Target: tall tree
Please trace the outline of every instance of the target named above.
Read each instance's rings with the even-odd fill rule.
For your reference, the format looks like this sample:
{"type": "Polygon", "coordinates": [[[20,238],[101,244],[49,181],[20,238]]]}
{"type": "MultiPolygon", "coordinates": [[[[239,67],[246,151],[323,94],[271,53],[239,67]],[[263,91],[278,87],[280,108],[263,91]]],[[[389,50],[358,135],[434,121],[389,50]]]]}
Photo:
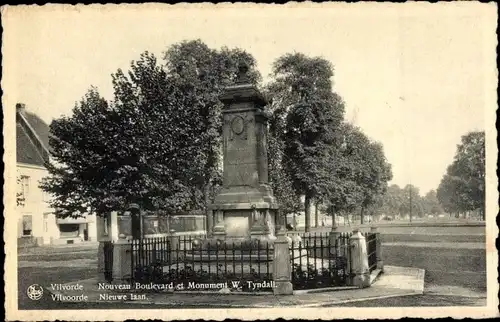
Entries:
{"type": "Polygon", "coordinates": [[[286,218],[287,214],[300,212],[301,208],[300,197],[294,189],[291,177],[285,170],[283,163],[287,161],[286,157],[284,153],[283,141],[277,139],[277,131],[271,126],[268,138],[269,166],[269,170],[270,182],[275,196],[280,207],[281,215],[286,218]]]}
{"type": "MultiPolygon", "coordinates": [[[[387,191],[383,196],[383,202],[380,211],[387,215],[394,217],[401,215],[410,215],[410,208],[412,217],[420,217],[424,215],[429,207],[435,207],[436,198],[435,196],[435,192],[431,191],[424,197],[420,196],[419,188],[409,184],[402,188],[395,184],[388,187],[387,191]],[[426,200],[429,200],[428,204],[426,200]]],[[[432,208],[435,213],[439,213],[439,208],[432,208]]]]}
{"type": "Polygon", "coordinates": [[[226,86],[231,85],[236,76],[239,62],[245,62],[249,69],[249,80],[256,85],[262,78],[256,68],[256,61],[251,55],[240,49],[229,49],[224,47],[219,51],[211,49],[199,40],[195,41],[185,41],[174,45],[165,53],[166,67],[170,79],[182,93],[185,103],[179,107],[185,110],[191,110],[193,119],[191,119],[191,131],[197,135],[196,142],[199,151],[206,159],[204,163],[206,175],[203,179],[205,185],[212,183],[214,177],[218,178],[221,174],[218,173],[221,147],[222,119],[221,111],[223,106],[218,98],[226,86]]]}
{"type": "Polygon", "coordinates": [[[334,217],[334,221],[337,214],[346,215],[355,211],[363,201],[364,189],[361,184],[363,175],[361,170],[363,166],[363,154],[362,150],[368,145],[368,138],[357,128],[348,123],[343,123],[339,128],[337,132],[337,144],[331,145],[329,150],[328,171],[328,177],[329,179],[322,195],[327,208],[328,213],[334,217]]]}
{"type": "Polygon", "coordinates": [[[443,177],[437,190],[437,197],[444,211],[450,214],[456,214],[460,211],[461,207],[462,197],[460,192],[458,188],[461,182],[455,177],[445,174],[443,177]]]}
{"type": "Polygon", "coordinates": [[[333,215],[338,213],[343,214],[352,213],[357,209],[361,209],[361,221],[365,212],[369,208],[372,213],[375,206],[380,203],[387,188],[387,183],[392,177],[391,166],[387,162],[384,155],[382,145],[371,141],[360,129],[345,122],[339,129],[337,142],[342,142],[330,146],[330,157],[328,161],[328,180],[321,194],[328,205],[328,212],[333,215]]]}
{"type": "Polygon", "coordinates": [[[403,196],[401,207],[401,211],[403,214],[407,214],[412,218],[418,217],[422,217],[424,213],[424,207],[422,198],[420,194],[419,188],[413,185],[409,184],[403,188],[403,192],[404,198],[403,196]]]}
{"type": "Polygon", "coordinates": [[[72,116],[54,121],[51,127],[55,164],[49,166],[50,177],[44,182],[43,188],[57,196],[53,204],[61,215],[85,212],[90,208],[100,214],[113,210],[121,210],[132,202],[137,203],[144,209],[163,209],[172,212],[202,209],[206,206],[209,184],[216,184],[220,175],[218,166],[220,147],[222,105],[217,99],[223,88],[234,80],[239,62],[243,59],[250,68],[252,81],[258,83],[260,76],[255,68],[255,60],[247,53],[239,49],[211,49],[198,40],[175,44],[166,51],[163,63],[159,63],[154,55],[144,52],[137,61],[132,62],[128,73],[118,70],[113,76],[114,99],[109,105],[93,88],[75,108],[72,116]]]}
{"type": "Polygon", "coordinates": [[[335,140],[335,130],[342,122],[344,110],[344,104],[341,98],[332,91],[333,68],[330,63],[322,58],[316,57],[311,58],[299,53],[285,55],[277,59],[273,65],[273,82],[267,87],[273,98],[272,110],[275,122],[282,128],[281,136],[276,136],[283,141],[283,149],[285,158],[282,162],[284,169],[290,177],[294,188],[298,195],[305,195],[305,216],[306,232],[310,229],[311,204],[318,195],[327,180],[326,162],[329,154],[328,148],[335,140]]]}
{"type": "Polygon", "coordinates": [[[46,165],[50,175],[42,181],[41,187],[52,194],[51,206],[55,208],[56,215],[63,217],[83,214],[90,210],[99,213],[108,211],[121,201],[119,197],[113,195],[104,182],[108,180],[108,176],[114,167],[119,156],[115,155],[119,135],[114,135],[118,130],[118,116],[103,98],[99,94],[95,88],[91,88],[82,100],[74,106],[72,117],[61,117],[50,124],[51,135],[49,140],[52,150],[53,161],[46,165]]]}
{"type": "Polygon", "coordinates": [[[424,196],[423,201],[425,209],[425,212],[429,214],[436,215],[441,214],[443,211],[441,205],[438,200],[436,190],[431,190],[424,196]]]}
{"type": "Polygon", "coordinates": [[[394,217],[399,216],[402,212],[402,205],[405,199],[404,192],[398,185],[394,184],[389,186],[386,193],[384,194],[383,203],[381,211],[387,215],[394,217]]]}
{"type": "Polygon", "coordinates": [[[377,142],[370,142],[364,150],[365,151],[364,174],[361,180],[360,184],[363,188],[363,197],[361,205],[361,223],[364,223],[364,218],[365,210],[372,208],[379,202],[387,190],[387,184],[392,178],[391,165],[386,160],[383,150],[383,146],[377,142]]]}

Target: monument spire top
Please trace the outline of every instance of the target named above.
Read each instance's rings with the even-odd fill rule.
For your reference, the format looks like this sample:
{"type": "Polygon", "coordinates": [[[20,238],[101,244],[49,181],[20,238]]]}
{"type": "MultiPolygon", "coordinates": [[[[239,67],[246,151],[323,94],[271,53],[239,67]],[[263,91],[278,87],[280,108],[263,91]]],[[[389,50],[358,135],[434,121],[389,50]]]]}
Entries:
{"type": "Polygon", "coordinates": [[[236,78],[233,85],[227,86],[219,98],[221,102],[226,105],[225,109],[227,110],[229,106],[241,103],[255,104],[256,109],[262,109],[267,103],[265,98],[257,88],[251,77],[249,76],[250,66],[248,62],[240,61],[237,67],[236,78]]]}
{"type": "Polygon", "coordinates": [[[250,83],[250,79],[248,75],[249,67],[247,63],[242,61],[238,64],[238,71],[236,80],[236,84],[245,84],[250,83]]]}

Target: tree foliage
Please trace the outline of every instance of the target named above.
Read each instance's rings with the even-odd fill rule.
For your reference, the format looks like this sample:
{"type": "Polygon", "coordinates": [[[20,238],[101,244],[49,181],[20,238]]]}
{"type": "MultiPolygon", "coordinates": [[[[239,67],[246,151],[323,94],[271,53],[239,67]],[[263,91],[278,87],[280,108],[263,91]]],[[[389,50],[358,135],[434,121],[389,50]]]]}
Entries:
{"type": "Polygon", "coordinates": [[[404,201],[405,197],[403,192],[401,188],[396,184],[391,184],[388,188],[386,192],[383,197],[382,205],[379,211],[388,216],[393,217],[398,216],[402,214],[402,205],[404,201]]]}
{"type": "MultiPolygon", "coordinates": [[[[383,201],[379,211],[391,217],[402,216],[415,218],[416,217],[423,217],[426,213],[430,213],[429,209],[435,200],[432,199],[433,191],[429,192],[425,197],[421,197],[419,188],[408,183],[403,189],[394,183],[393,185],[389,186],[383,197],[383,201]]],[[[439,213],[439,209],[435,209],[435,213],[439,213]]]]}
{"type": "Polygon", "coordinates": [[[329,176],[330,180],[324,194],[326,202],[330,205],[328,208],[330,213],[351,213],[359,209],[362,222],[366,210],[373,212],[373,209],[382,202],[382,197],[385,193],[387,189],[387,182],[392,179],[391,165],[386,160],[381,144],[370,140],[359,128],[355,127],[345,122],[340,129],[340,133],[342,144],[331,150],[329,165],[329,176]]]}
{"type": "Polygon", "coordinates": [[[401,211],[403,214],[407,214],[412,217],[423,217],[425,211],[425,207],[423,199],[421,195],[420,196],[420,191],[418,187],[413,185],[409,184],[403,188],[403,202],[401,206],[401,211]]]}
{"type": "Polygon", "coordinates": [[[118,70],[112,77],[115,98],[109,103],[103,99],[95,88],[91,89],[74,109],[72,117],[64,117],[54,121],[50,127],[54,162],[47,166],[50,174],[41,187],[55,196],[52,204],[59,216],[75,215],[90,211],[102,214],[112,210],[123,210],[132,202],[147,210],[163,209],[172,212],[204,209],[209,184],[220,182],[219,163],[222,125],[221,120],[222,105],[218,100],[221,90],[235,79],[238,64],[244,60],[249,67],[251,80],[256,83],[261,79],[255,67],[256,63],[252,56],[242,50],[223,48],[219,50],[209,49],[201,40],[183,42],[173,45],[165,53],[161,64],[152,53],[144,52],[138,60],[132,62],[129,71],[118,70]]]}
{"type": "Polygon", "coordinates": [[[446,173],[443,177],[437,191],[437,198],[446,212],[453,213],[457,213],[475,210],[479,210],[484,219],[485,199],[485,133],[481,131],[479,132],[471,132],[463,136],[459,145],[452,164],[448,167],[446,173]]]}
{"type": "Polygon", "coordinates": [[[443,213],[443,209],[437,197],[437,193],[436,190],[430,190],[423,198],[425,213],[433,215],[438,215],[443,213]]]}
{"type": "Polygon", "coordinates": [[[326,161],[329,156],[329,146],[334,144],[335,130],[342,122],[344,110],[344,104],[340,97],[332,92],[332,86],[333,68],[329,62],[319,57],[308,57],[301,53],[285,54],[273,63],[273,80],[268,87],[268,95],[272,96],[272,103],[270,109],[273,115],[270,126],[272,135],[279,141],[277,145],[282,150],[280,161],[283,172],[282,177],[286,177],[295,191],[292,195],[305,195],[305,202],[306,230],[310,229],[310,206],[313,199],[319,195],[327,182],[326,161]]]}
{"type": "MultiPolygon", "coordinates": [[[[392,177],[391,166],[386,160],[381,144],[371,141],[360,129],[342,121],[345,107],[342,98],[332,90],[333,66],[327,61],[318,57],[308,57],[299,53],[285,55],[276,60],[273,66],[273,80],[268,87],[268,95],[272,97],[270,129],[279,153],[272,156],[278,160],[275,166],[281,170],[280,179],[286,178],[286,195],[291,199],[303,194],[305,198],[306,231],[310,226],[310,205],[313,201],[331,214],[343,214],[359,210],[363,212],[379,205],[387,187],[387,183],[392,177]]],[[[300,206],[295,203],[294,207],[300,206]]]]}
{"type": "Polygon", "coordinates": [[[17,174],[16,181],[17,186],[16,197],[16,204],[19,208],[20,205],[21,207],[25,206],[25,203],[26,199],[23,191],[22,182],[22,176],[18,175],[17,174]]]}
{"type": "Polygon", "coordinates": [[[300,196],[294,189],[291,177],[285,170],[284,163],[287,159],[284,153],[283,141],[278,139],[276,130],[270,130],[268,138],[268,154],[270,183],[281,210],[282,215],[285,216],[290,213],[296,213],[300,212],[301,208],[300,196]]]}
{"type": "MultiPolygon", "coordinates": [[[[224,48],[216,51],[198,40],[178,43],[168,48],[160,61],[152,53],[144,52],[137,61],[133,61],[127,71],[119,70],[112,75],[113,99],[109,102],[102,98],[97,89],[92,88],[75,107],[70,117],[63,117],[52,122],[50,143],[53,149],[52,162],[47,166],[50,174],[42,183],[42,188],[53,195],[52,205],[59,216],[73,216],[91,211],[101,215],[112,210],[125,210],[132,202],[147,210],[163,209],[170,213],[204,209],[216,190],[221,180],[220,168],[222,125],[222,104],[218,99],[224,88],[234,82],[239,63],[243,61],[250,67],[249,79],[257,86],[261,79],[254,58],[244,50],[224,48]]],[[[343,122],[344,103],[340,95],[332,91],[333,66],[322,58],[295,53],[279,57],[273,65],[272,80],[265,90],[265,94],[271,98],[268,145],[271,184],[284,213],[297,212],[302,208],[300,197],[305,196],[306,227],[310,227],[310,203],[327,205],[330,213],[340,213],[369,210],[380,205],[392,173],[381,144],[371,141],[361,130],[343,122]]]]}

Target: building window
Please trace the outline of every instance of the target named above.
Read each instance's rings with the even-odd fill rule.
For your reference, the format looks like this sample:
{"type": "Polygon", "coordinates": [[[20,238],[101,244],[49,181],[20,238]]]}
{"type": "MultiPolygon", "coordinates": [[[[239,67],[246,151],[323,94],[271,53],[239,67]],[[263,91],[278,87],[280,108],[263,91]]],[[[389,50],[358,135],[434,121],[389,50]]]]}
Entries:
{"type": "Polygon", "coordinates": [[[17,183],[18,187],[17,196],[17,205],[23,207],[29,194],[30,182],[30,177],[25,175],[22,175],[17,177],[17,183]]]}
{"type": "Polygon", "coordinates": [[[25,196],[29,195],[30,183],[30,177],[28,176],[22,175],[21,178],[21,186],[22,192],[25,196]]]}
{"type": "Polygon", "coordinates": [[[23,215],[23,236],[31,236],[32,234],[32,216],[30,215],[23,215]]]}

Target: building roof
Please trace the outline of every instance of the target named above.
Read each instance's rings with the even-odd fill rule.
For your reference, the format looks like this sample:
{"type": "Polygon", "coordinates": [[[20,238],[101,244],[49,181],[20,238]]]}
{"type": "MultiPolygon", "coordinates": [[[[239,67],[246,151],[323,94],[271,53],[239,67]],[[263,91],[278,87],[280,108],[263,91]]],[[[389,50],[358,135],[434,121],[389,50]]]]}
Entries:
{"type": "Polygon", "coordinates": [[[46,150],[50,150],[49,141],[49,132],[50,134],[49,126],[39,117],[35,114],[28,111],[24,111],[24,117],[25,117],[29,124],[33,129],[40,140],[43,146],[46,150]]]}
{"type": "Polygon", "coordinates": [[[23,104],[17,104],[16,109],[16,152],[17,162],[40,166],[44,166],[49,157],[49,126],[35,114],[26,111],[23,104]]]}
{"type": "Polygon", "coordinates": [[[36,146],[31,140],[21,124],[18,123],[16,126],[16,150],[17,162],[29,164],[33,165],[44,166],[44,161],[42,156],[37,150],[36,146]]]}

